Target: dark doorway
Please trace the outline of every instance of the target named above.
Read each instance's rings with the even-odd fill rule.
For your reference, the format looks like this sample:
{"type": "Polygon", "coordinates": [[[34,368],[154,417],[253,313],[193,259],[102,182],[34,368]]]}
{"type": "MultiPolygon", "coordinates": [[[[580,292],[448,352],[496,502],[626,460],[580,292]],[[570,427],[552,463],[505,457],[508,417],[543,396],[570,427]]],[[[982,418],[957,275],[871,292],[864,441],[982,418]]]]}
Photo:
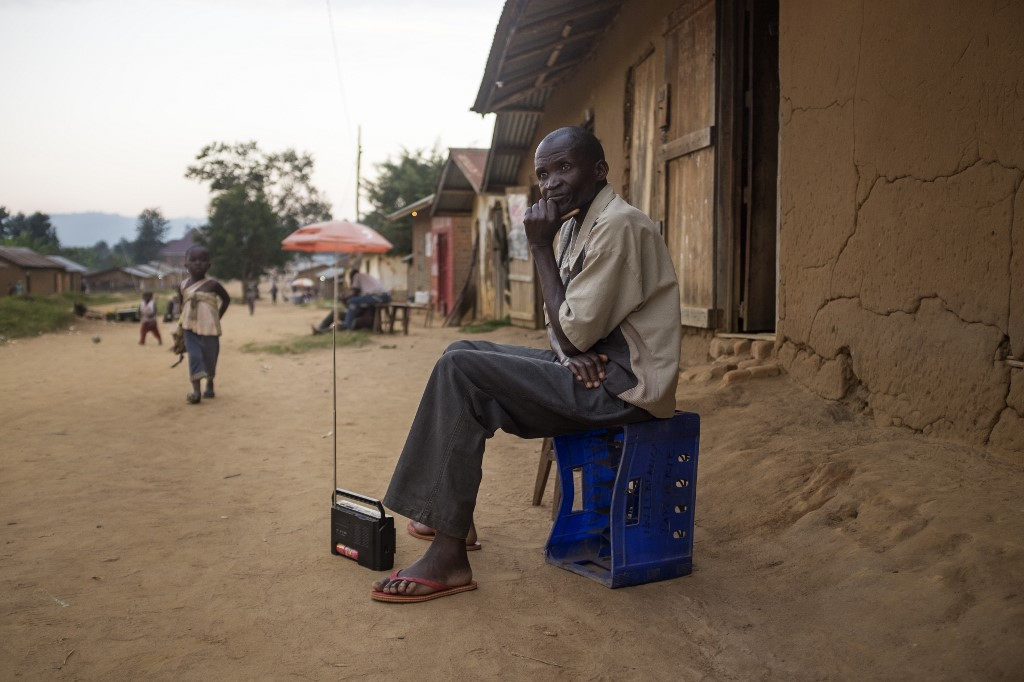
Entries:
{"type": "Polygon", "coordinates": [[[770,332],[775,330],[777,287],[777,202],[779,87],[778,51],[779,45],[779,12],[777,0],[740,0],[743,6],[742,57],[741,61],[743,101],[740,152],[740,204],[735,267],[736,278],[735,331],[750,332],[770,332]]]}

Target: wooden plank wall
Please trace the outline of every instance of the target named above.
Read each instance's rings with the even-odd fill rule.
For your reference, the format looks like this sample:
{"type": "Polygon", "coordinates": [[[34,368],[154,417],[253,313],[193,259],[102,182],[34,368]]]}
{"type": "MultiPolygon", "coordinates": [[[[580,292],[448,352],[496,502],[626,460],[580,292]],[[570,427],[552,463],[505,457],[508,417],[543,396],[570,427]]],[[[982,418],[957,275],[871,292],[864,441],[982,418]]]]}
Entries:
{"type": "Polygon", "coordinates": [[[715,48],[716,32],[715,1],[702,4],[689,3],[690,14],[673,14],[666,37],[666,73],[669,90],[669,109],[665,143],[660,151],[666,174],[666,235],[679,275],[683,323],[690,326],[714,327],[716,323],[714,275],[715,245],[714,223],[715,173],[714,125],[715,121],[715,48]]]}

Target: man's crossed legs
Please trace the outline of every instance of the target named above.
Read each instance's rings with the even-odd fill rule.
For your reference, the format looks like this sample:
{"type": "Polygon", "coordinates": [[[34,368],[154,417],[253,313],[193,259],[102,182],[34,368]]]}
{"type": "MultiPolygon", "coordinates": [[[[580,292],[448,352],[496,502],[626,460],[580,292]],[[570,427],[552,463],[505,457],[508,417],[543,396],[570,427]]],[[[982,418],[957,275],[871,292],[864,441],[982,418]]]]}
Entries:
{"type": "Polygon", "coordinates": [[[589,389],[575,379],[570,370],[559,363],[553,351],[478,341],[459,341],[452,344],[438,360],[429,379],[384,501],[391,510],[436,530],[434,539],[420,560],[373,585],[375,598],[390,596],[418,597],[474,585],[466,546],[482,474],[482,460],[485,442],[499,429],[523,438],[550,437],[650,419],[649,413],[605,391],[603,387],[589,389]]]}

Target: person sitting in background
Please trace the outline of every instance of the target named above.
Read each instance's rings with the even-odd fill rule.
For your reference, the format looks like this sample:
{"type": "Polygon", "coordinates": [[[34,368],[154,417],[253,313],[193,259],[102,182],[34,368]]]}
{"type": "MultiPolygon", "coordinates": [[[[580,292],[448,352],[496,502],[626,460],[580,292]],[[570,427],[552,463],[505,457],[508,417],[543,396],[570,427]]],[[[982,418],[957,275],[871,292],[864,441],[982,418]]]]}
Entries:
{"type": "MultiPolygon", "coordinates": [[[[351,287],[348,293],[338,299],[345,302],[347,307],[342,326],[346,331],[355,329],[361,314],[365,308],[374,306],[379,303],[389,303],[391,299],[390,294],[380,281],[368,274],[355,268],[350,272],[351,287]]],[[[334,323],[334,315],[333,311],[322,320],[320,324],[313,327],[313,333],[318,334],[328,332],[334,323]]]]}

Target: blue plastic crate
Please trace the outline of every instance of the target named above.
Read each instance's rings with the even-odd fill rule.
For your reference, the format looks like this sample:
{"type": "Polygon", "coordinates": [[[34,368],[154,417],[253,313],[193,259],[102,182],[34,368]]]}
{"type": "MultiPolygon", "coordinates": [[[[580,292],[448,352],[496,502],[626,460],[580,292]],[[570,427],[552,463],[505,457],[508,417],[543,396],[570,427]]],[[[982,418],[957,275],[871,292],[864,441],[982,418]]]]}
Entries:
{"type": "Polygon", "coordinates": [[[618,428],[604,429],[554,438],[554,446],[562,490],[561,503],[545,551],[548,562],[600,582],[612,588],[673,578],[691,573],[699,429],[699,414],[678,411],[672,418],[646,421],[618,428]]]}

